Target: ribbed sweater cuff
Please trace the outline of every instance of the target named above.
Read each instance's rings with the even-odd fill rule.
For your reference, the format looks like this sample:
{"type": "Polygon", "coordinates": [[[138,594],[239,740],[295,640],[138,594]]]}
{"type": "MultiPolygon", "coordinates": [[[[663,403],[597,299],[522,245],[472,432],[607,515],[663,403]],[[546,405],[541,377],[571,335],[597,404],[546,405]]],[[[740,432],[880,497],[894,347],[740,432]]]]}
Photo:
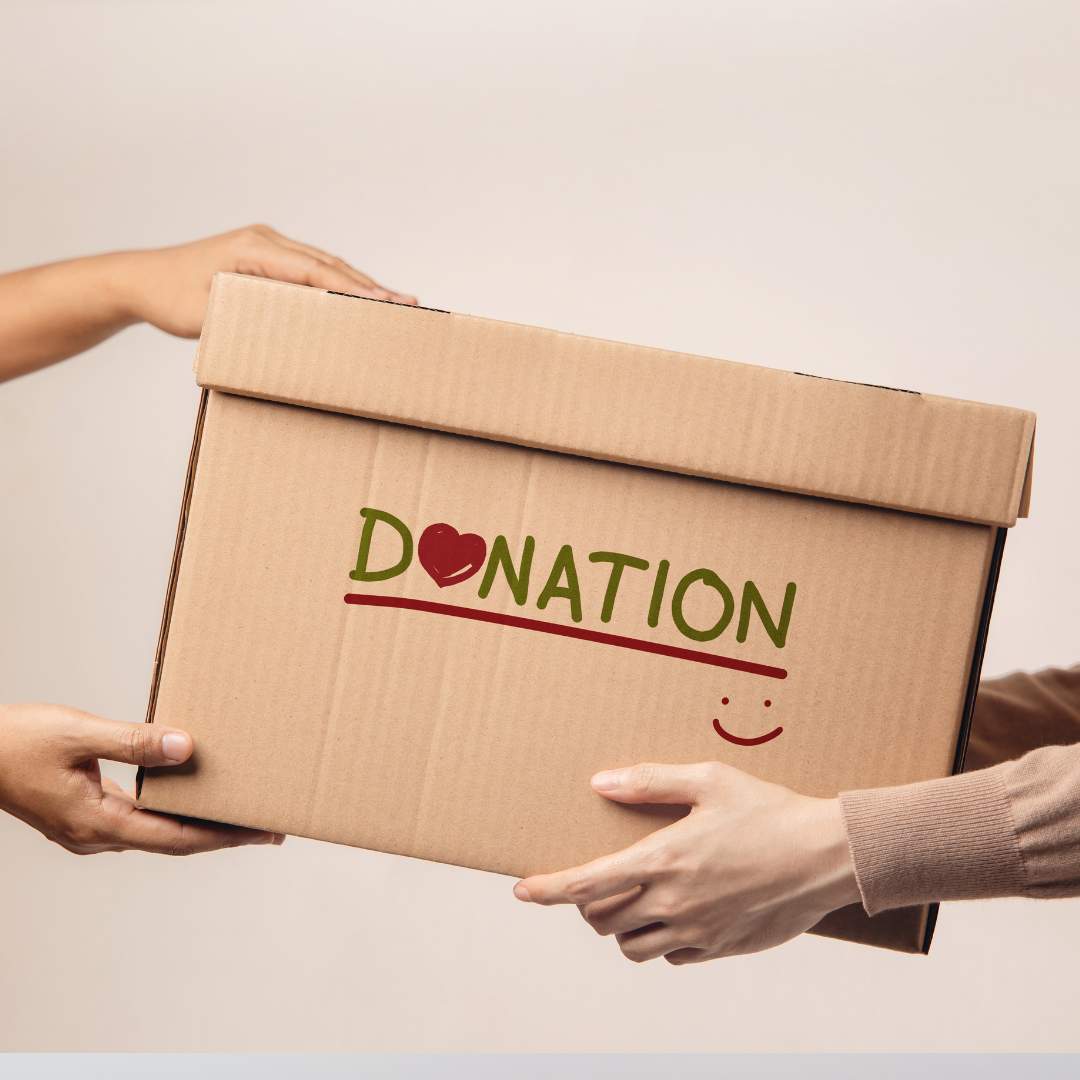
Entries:
{"type": "Polygon", "coordinates": [[[865,911],[871,916],[886,909],[944,900],[987,898],[1023,894],[1025,878],[1023,863],[1000,767],[969,774],[899,787],[843,793],[840,800],[865,911]]]}

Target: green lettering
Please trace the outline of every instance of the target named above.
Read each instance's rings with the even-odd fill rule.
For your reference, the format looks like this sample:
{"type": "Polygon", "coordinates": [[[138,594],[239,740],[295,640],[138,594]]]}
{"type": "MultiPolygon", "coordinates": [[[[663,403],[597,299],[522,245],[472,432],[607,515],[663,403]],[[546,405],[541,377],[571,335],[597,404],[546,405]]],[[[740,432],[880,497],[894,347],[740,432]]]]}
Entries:
{"type": "Polygon", "coordinates": [[[730,588],[711,570],[702,567],[686,575],[680,581],[673,594],[671,604],[672,617],[677,627],[684,636],[702,642],[714,639],[722,633],[731,620],[734,610],[734,601],[730,588]],[[685,621],[682,610],[683,599],[688,588],[697,580],[719,592],[724,602],[724,612],[716,624],[710,630],[696,630],[685,621]]]}
{"type": "Polygon", "coordinates": [[[498,535],[494,541],[478,596],[485,599],[489,594],[500,565],[502,566],[506,579],[517,605],[524,605],[527,601],[532,560],[536,541],[532,536],[527,536],[524,541],[520,572],[515,569],[509,550],[507,540],[503,535],[498,535]]]}
{"type": "Polygon", "coordinates": [[[564,545],[557,556],[544,588],[537,600],[537,608],[545,609],[550,599],[559,597],[569,599],[571,607],[572,620],[579,623],[582,619],[581,600],[577,574],[571,545],[564,545]],[[567,582],[567,586],[560,586],[559,582],[565,572],[567,582]]]}
{"type": "Polygon", "coordinates": [[[639,558],[608,551],[598,551],[590,554],[589,558],[592,563],[610,562],[612,566],[606,591],[601,614],[601,621],[606,623],[611,621],[613,609],[623,570],[627,566],[644,571],[649,568],[649,563],[639,558]]]}
{"type": "Polygon", "coordinates": [[[662,560],[658,566],[652,594],[647,624],[651,627],[657,627],[670,564],[667,560],[662,560]]]}
{"type": "Polygon", "coordinates": [[[760,593],[753,581],[747,581],[744,586],[741,602],[740,618],[736,636],[736,640],[740,643],[746,641],[752,607],[756,608],[766,631],[777,648],[784,648],[796,591],[796,585],[793,581],[787,585],[779,622],[775,626],[760,593]]]}
{"type": "Polygon", "coordinates": [[[411,563],[413,552],[413,541],[410,531],[399,519],[385,512],[369,508],[362,508],[360,513],[365,519],[359,549],[356,569],[350,572],[350,578],[359,581],[378,581],[390,579],[403,573],[411,563]],[[375,523],[380,520],[392,526],[400,535],[402,542],[402,556],[397,564],[385,570],[369,571],[367,567],[369,552],[375,523]]]}

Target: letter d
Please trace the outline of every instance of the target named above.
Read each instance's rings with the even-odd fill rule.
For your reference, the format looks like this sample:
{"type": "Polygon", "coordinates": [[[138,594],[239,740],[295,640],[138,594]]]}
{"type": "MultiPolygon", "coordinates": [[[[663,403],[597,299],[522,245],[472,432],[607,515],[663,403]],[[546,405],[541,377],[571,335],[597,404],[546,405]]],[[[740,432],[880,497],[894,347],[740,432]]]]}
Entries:
{"type": "Polygon", "coordinates": [[[403,573],[410,566],[413,555],[413,540],[409,529],[399,519],[385,512],[370,508],[363,508],[360,512],[365,519],[361,537],[356,568],[348,574],[352,580],[372,582],[390,579],[403,573]],[[402,556],[397,564],[387,569],[370,571],[367,567],[369,554],[375,523],[380,520],[393,527],[402,539],[402,556]]]}

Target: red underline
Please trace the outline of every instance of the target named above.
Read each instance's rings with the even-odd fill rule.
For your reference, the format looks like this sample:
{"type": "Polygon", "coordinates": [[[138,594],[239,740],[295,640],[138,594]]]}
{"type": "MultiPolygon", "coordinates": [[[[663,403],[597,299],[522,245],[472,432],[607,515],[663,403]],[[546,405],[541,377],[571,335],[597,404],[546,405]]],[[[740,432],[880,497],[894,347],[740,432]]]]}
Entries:
{"type": "Polygon", "coordinates": [[[788,672],[784,669],[763,665],[703,652],[680,648],[654,642],[514,616],[462,607],[398,597],[351,593],[344,596],[345,603],[364,606],[409,609],[509,626],[609,645],[686,660],[778,679],[785,679],[788,672]]]}

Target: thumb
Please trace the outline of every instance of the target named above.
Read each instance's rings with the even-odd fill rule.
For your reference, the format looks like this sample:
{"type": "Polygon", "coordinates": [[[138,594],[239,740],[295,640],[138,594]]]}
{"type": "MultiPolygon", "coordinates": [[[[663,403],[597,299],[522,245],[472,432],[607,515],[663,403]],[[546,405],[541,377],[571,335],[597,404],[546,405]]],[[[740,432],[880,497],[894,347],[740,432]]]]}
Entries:
{"type": "Polygon", "coordinates": [[[178,729],[151,724],[113,721],[83,713],[74,719],[66,741],[73,765],[92,757],[148,767],[176,765],[188,759],[193,751],[193,741],[187,733],[178,729]]]}
{"type": "Polygon", "coordinates": [[[627,803],[659,803],[697,806],[706,783],[702,765],[668,765],[647,763],[616,770],[599,772],[592,777],[592,787],[600,794],[615,801],[627,803]]]}

